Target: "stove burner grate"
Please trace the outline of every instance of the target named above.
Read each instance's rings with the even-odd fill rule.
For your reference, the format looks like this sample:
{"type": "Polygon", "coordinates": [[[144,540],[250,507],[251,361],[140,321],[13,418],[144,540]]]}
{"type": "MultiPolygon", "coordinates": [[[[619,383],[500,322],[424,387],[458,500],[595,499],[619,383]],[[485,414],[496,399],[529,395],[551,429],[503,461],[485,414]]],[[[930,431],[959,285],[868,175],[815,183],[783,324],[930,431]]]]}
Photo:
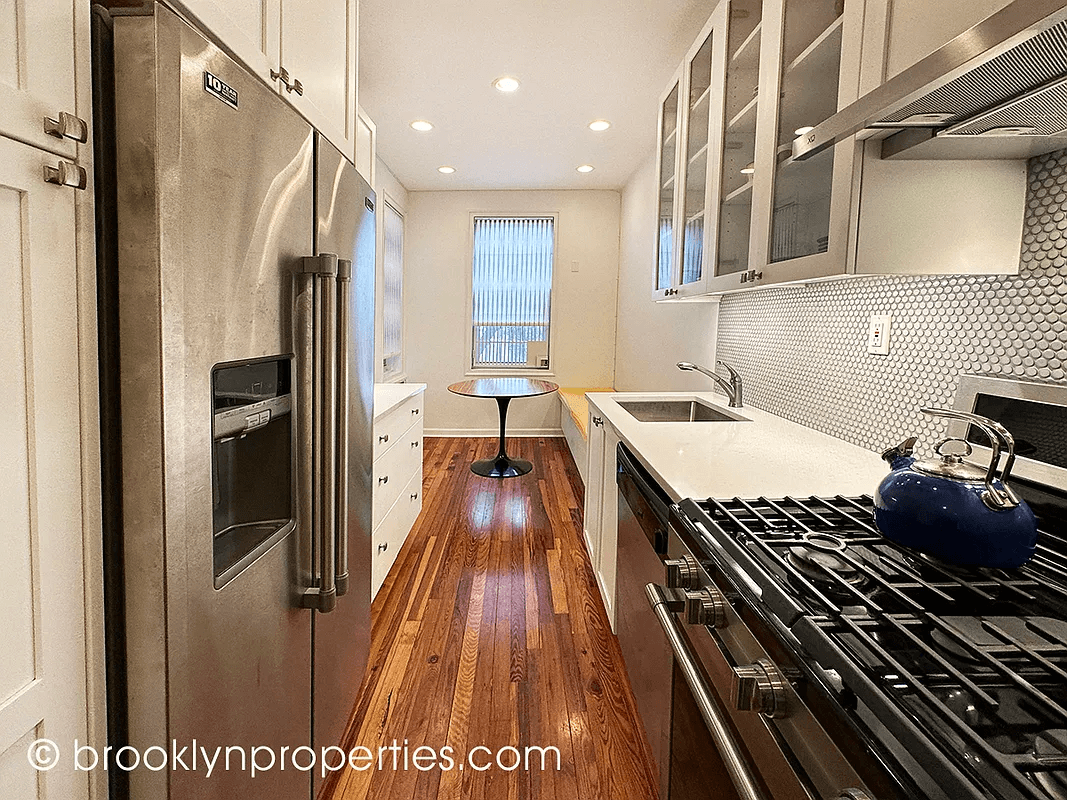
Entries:
{"type": "MultiPolygon", "coordinates": [[[[855,695],[894,737],[955,798],[1001,797],[1034,800],[1067,797],[1067,733],[1067,700],[1067,539],[1056,533],[1042,533],[1037,555],[1023,569],[1005,570],[959,567],[887,541],[874,525],[872,497],[774,498],[684,501],[681,508],[697,533],[713,541],[707,552],[756,610],[789,629],[803,652],[823,669],[838,673],[849,696],[855,695]]],[[[851,702],[845,702],[841,713],[856,714],[851,702]]]]}

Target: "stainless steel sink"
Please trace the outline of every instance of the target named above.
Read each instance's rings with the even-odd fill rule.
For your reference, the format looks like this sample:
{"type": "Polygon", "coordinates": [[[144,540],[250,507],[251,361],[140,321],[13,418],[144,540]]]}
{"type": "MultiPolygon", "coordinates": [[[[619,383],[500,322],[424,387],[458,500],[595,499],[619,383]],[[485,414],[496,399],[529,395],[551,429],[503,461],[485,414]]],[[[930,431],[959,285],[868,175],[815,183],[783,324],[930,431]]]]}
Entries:
{"type": "Polygon", "coordinates": [[[746,418],[714,407],[697,400],[619,400],[617,404],[640,422],[705,422],[748,421],[746,418]]]}

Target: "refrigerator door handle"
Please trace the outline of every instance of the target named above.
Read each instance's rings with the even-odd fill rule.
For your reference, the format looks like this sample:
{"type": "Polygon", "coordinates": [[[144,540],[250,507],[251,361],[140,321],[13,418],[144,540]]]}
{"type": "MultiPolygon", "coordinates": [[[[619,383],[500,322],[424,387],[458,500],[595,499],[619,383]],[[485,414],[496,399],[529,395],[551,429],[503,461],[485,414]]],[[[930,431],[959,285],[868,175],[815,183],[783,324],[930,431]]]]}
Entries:
{"type": "Polygon", "coordinates": [[[336,558],[335,573],[336,597],[342,597],[347,593],[349,586],[348,557],[348,480],[349,476],[348,421],[350,326],[352,261],[339,258],[337,266],[337,386],[338,395],[336,406],[336,469],[335,554],[336,558]]]}
{"type": "Polygon", "coordinates": [[[297,277],[297,347],[301,421],[298,449],[298,473],[306,480],[301,487],[300,502],[305,529],[311,533],[311,586],[304,588],[300,606],[326,613],[336,608],[335,507],[337,450],[337,256],[331,253],[300,259],[297,277]]]}

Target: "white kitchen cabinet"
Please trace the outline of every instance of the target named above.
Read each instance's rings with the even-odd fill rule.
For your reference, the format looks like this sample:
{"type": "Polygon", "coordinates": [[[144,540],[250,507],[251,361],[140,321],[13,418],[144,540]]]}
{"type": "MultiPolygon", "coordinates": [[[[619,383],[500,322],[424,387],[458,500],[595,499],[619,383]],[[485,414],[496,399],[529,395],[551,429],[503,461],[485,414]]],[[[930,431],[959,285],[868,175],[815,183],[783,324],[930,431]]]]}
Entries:
{"type": "Polygon", "coordinates": [[[258,76],[273,87],[350,160],[355,161],[357,92],[357,0],[184,0],[174,0],[177,5],[258,76]]]}
{"type": "MultiPolygon", "coordinates": [[[[893,50],[893,27],[899,36],[914,26],[917,0],[888,5],[882,0],[723,0],[674,80],[661,111],[661,134],[669,132],[667,108],[677,109],[677,149],[686,149],[705,122],[691,101],[703,87],[694,76],[710,29],[724,32],[724,70],[712,70],[712,92],[724,104],[721,127],[710,126],[708,145],[721,155],[709,160],[698,249],[695,223],[679,234],[666,257],[664,238],[699,217],[680,208],[696,202],[699,177],[692,154],[675,158],[674,173],[667,168],[669,139],[661,135],[661,173],[677,180],[660,184],[659,243],[654,299],[667,300],[851,275],[924,274],[1011,274],[1017,272],[1025,197],[1024,162],[883,162],[878,144],[848,139],[806,160],[792,159],[792,140],[857,99],[872,69],[880,82],[887,60],[906,58],[893,50]],[[685,256],[690,247],[701,259],[685,256]]],[[[952,36],[962,21],[943,22],[951,14],[933,11],[936,46],[952,36]]],[[[973,24],[986,15],[972,10],[963,16],[973,24]]]]}
{"type": "Polygon", "coordinates": [[[598,408],[590,401],[588,425],[588,454],[584,514],[584,534],[591,561],[612,630],[615,630],[615,600],[617,537],[617,517],[616,450],[621,438],[598,408]]]}
{"type": "Polygon", "coordinates": [[[84,141],[87,134],[88,109],[84,109],[82,126],[72,121],[68,128],[68,136],[49,134],[45,129],[46,118],[61,122],[60,113],[75,115],[75,3],[71,0],[6,0],[0,8],[0,134],[70,158],[76,157],[76,140],[84,141]]]}
{"type": "Polygon", "coordinates": [[[373,490],[371,596],[372,600],[384,581],[421,510],[422,502],[423,405],[425,384],[390,384],[376,386],[375,395],[373,490]]]}
{"type": "MultiPolygon", "coordinates": [[[[953,38],[1009,4],[1012,0],[971,0],[947,3],[942,0],[893,0],[889,3],[869,1],[870,10],[868,24],[872,34],[884,35],[884,57],[881,61],[882,73],[876,84],[862,87],[864,92],[908,68],[953,38]],[[885,15],[885,23],[877,19],[877,15],[885,15]]],[[[879,64],[879,59],[872,58],[865,66],[879,64]]]]}
{"type": "Polygon", "coordinates": [[[658,153],[659,225],[657,237],[656,276],[653,298],[693,296],[706,293],[708,272],[706,266],[712,261],[705,256],[714,248],[718,218],[711,212],[718,207],[719,182],[709,178],[719,173],[721,150],[717,143],[721,138],[724,108],[719,87],[723,86],[726,55],[726,22],[729,3],[722,2],[711,16],[674,77],[660,104],[658,153]]]}
{"type": "Polygon", "coordinates": [[[357,169],[377,192],[376,175],[376,125],[361,107],[357,107],[357,117],[355,143],[355,158],[354,162],[357,169]]]}
{"type": "Polygon", "coordinates": [[[357,18],[358,0],[281,0],[280,65],[289,75],[289,86],[280,81],[279,91],[322,133],[350,160],[355,161],[357,113],[357,18]],[[301,88],[294,89],[298,81],[301,88]]]}
{"type": "MultiPolygon", "coordinates": [[[[5,410],[0,429],[0,448],[5,458],[0,477],[0,497],[4,498],[5,519],[0,533],[0,627],[5,632],[0,669],[0,795],[15,798],[88,798],[90,775],[72,770],[66,760],[72,741],[87,742],[88,687],[87,662],[95,678],[99,663],[87,656],[87,599],[98,595],[97,587],[85,583],[83,539],[93,519],[92,479],[83,469],[98,455],[83,451],[83,408],[89,408],[98,387],[84,384],[80,352],[96,354],[95,337],[86,342],[79,314],[87,311],[80,299],[75,188],[45,183],[43,171],[58,164],[56,155],[0,137],[0,364],[5,410]],[[37,773],[26,760],[30,742],[45,736],[59,744],[64,762],[58,769],[37,773]]],[[[9,97],[0,99],[0,119],[6,114],[9,97]]],[[[99,545],[99,529],[89,536],[99,545]]]]}

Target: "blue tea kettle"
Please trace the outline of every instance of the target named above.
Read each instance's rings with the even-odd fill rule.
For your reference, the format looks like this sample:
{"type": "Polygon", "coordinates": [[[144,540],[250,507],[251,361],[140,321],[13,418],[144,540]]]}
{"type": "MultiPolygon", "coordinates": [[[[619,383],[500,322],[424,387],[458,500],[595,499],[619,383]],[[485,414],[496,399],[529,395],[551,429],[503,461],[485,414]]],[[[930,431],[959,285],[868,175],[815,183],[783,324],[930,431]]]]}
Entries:
{"type": "Polygon", "coordinates": [[[1013,436],[998,422],[975,414],[942,408],[922,408],[922,412],[931,416],[963,420],[983,431],[991,443],[992,458],[988,468],[982,468],[963,460],[973,451],[970,442],[954,437],[940,441],[935,449],[940,459],[918,461],[911,456],[917,438],[913,437],[881,454],[893,469],[879,486],[874,498],[876,524],[884,536],[898,543],[956,564],[981,567],[1010,568],[1021,566],[1034,554],[1037,538],[1037,521],[1031,509],[1006,483],[1015,460],[1013,436]],[[1003,450],[1007,455],[1003,470],[997,478],[998,467],[1003,450]],[[962,451],[958,455],[945,451],[950,442],[953,449],[962,451]]]}

